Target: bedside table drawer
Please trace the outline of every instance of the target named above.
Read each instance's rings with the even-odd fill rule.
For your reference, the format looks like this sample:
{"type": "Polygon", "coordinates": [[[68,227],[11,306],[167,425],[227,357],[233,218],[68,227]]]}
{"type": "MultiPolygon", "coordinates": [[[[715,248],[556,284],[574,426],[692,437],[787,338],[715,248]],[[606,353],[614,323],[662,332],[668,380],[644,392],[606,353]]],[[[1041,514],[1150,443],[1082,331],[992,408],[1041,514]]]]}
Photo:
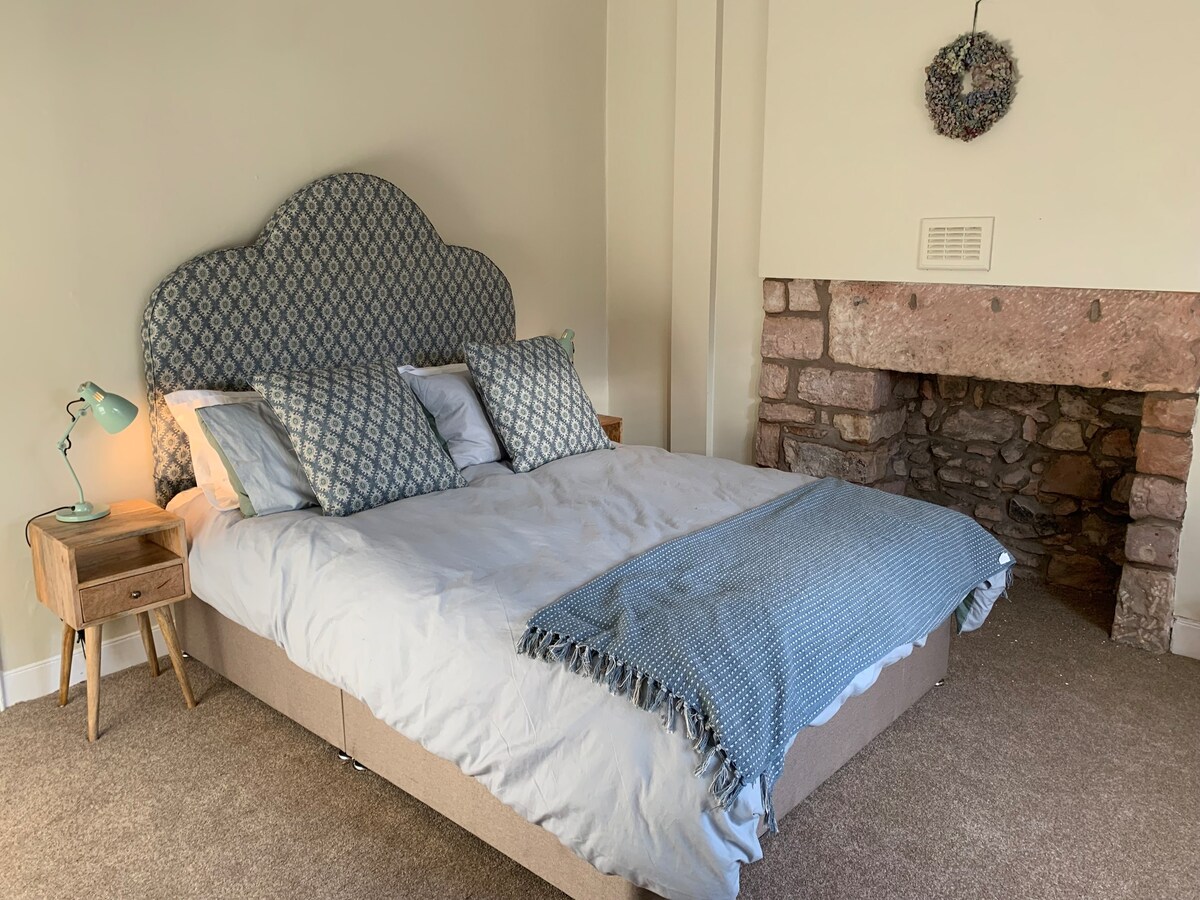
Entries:
{"type": "Polygon", "coordinates": [[[116,615],[128,610],[144,607],[151,604],[181,598],[185,592],[184,570],[182,564],[120,579],[80,590],[80,599],[84,621],[93,621],[116,615]]]}

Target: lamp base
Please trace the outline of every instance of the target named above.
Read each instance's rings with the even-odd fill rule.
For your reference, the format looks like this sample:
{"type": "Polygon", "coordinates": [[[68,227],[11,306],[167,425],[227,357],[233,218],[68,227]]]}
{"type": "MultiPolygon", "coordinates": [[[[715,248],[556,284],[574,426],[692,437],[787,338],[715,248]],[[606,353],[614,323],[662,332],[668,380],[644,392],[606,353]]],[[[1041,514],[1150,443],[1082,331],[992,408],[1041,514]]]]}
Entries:
{"type": "Polygon", "coordinates": [[[70,523],[78,523],[96,520],[108,516],[111,508],[105,504],[94,504],[85,501],[77,504],[71,508],[57,513],[56,518],[60,521],[70,523]]]}

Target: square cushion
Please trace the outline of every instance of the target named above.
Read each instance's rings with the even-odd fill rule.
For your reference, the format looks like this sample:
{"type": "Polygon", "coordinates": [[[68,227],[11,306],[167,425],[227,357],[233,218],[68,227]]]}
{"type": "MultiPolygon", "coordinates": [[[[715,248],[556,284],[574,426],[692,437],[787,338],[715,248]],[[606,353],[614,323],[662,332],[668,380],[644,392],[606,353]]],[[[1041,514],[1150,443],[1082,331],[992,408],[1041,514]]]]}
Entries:
{"type": "Polygon", "coordinates": [[[450,457],[440,447],[413,392],[401,380],[394,367],[382,363],[345,368],[279,372],[256,376],[251,380],[283,423],[314,493],[327,515],[344,516],[404,498],[466,485],[450,457]]]}
{"type": "Polygon", "coordinates": [[[399,367],[400,375],[414,392],[424,408],[434,417],[435,430],[446,443],[447,450],[460,470],[472,466],[501,460],[503,454],[466,365],[452,365],[434,368],[419,369],[408,366],[399,367]]]}
{"type": "Polygon", "coordinates": [[[544,336],[501,345],[467,344],[465,354],[471,373],[500,439],[512,461],[514,471],[527,472],[553,460],[598,449],[608,449],[613,446],[602,430],[593,407],[569,358],[555,339],[544,336]]]}
{"type": "Polygon", "coordinates": [[[228,471],[230,481],[237,494],[242,514],[248,517],[313,507],[319,504],[283,425],[266,401],[260,398],[257,402],[233,404],[198,408],[196,412],[202,429],[228,471]]]}

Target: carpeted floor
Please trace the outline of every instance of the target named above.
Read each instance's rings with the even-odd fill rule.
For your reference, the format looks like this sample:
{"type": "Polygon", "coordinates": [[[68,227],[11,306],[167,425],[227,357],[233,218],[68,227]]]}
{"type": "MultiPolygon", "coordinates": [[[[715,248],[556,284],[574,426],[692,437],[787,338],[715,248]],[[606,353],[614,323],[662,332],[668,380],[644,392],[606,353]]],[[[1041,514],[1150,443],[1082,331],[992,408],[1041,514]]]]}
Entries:
{"type": "MultiPolygon", "coordinates": [[[[1139,652],[1107,642],[1100,611],[1018,587],[981,632],[954,641],[950,677],[786,818],[780,834],[767,840],[765,861],[743,869],[743,898],[1200,898],[1200,662],[1139,652]]],[[[155,681],[143,665],[105,678],[100,742],[87,745],[82,685],[64,710],[49,696],[0,713],[0,894],[6,897],[278,897],[559,898],[554,889],[376,776],[339,763],[330,747],[193,661],[189,670],[200,705],[186,712],[169,668],[155,681]]]]}

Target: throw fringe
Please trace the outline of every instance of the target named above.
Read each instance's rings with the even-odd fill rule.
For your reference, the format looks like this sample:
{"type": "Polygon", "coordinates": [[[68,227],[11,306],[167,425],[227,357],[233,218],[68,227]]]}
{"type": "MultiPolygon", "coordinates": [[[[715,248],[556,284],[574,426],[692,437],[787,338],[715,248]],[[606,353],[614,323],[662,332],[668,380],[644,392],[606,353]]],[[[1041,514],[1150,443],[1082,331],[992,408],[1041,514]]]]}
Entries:
{"type": "Polygon", "coordinates": [[[728,810],[751,781],[759,781],[767,827],[773,833],[778,831],[771,796],[773,785],[767,774],[748,779],[736,769],[717,737],[707,717],[698,709],[658,680],[611,655],[572,641],[569,637],[530,626],[517,643],[517,654],[562,664],[570,671],[604,686],[614,695],[625,697],[638,708],[658,715],[664,728],[673,734],[681,722],[684,736],[701,760],[694,771],[695,777],[704,777],[712,770],[708,791],[718,807],[728,810]]]}

